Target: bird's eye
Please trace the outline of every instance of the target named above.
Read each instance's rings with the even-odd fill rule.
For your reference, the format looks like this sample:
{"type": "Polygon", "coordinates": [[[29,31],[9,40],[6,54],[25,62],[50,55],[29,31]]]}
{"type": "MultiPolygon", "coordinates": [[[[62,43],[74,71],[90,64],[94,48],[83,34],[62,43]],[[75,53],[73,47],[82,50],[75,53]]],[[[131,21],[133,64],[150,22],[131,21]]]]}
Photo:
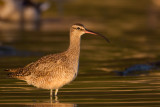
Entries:
{"type": "Polygon", "coordinates": [[[80,30],[80,27],[77,27],[77,30],[80,30]]]}

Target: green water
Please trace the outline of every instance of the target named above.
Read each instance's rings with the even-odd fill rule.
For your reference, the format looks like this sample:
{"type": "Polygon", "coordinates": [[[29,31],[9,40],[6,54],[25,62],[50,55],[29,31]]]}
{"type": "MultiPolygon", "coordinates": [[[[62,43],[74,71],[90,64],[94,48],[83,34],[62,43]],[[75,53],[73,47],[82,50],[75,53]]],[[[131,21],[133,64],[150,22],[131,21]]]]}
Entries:
{"type": "MultiPolygon", "coordinates": [[[[63,24],[67,20],[64,24],[68,23],[72,23],[75,21],[68,20],[66,18],[74,16],[78,16],[78,21],[86,25],[88,29],[92,29],[105,35],[110,39],[111,43],[106,43],[101,37],[88,35],[85,34],[82,38],[81,45],[81,52],[80,57],[79,72],[77,77],[74,81],[60,89],[58,95],[58,102],[51,104],[50,105],[49,90],[38,89],[35,87],[27,85],[26,82],[15,79],[8,78],[5,69],[22,67],[38,59],[42,56],[52,53],[62,52],[67,49],[69,42],[69,27],[57,30],[53,29],[53,31],[36,31],[0,30],[0,40],[3,44],[5,46],[13,47],[16,51],[17,55],[0,56],[0,106],[15,107],[29,106],[38,107],[52,106],[55,107],[70,107],[81,106],[94,107],[105,106],[114,107],[118,106],[125,107],[156,107],[160,106],[160,70],[156,69],[141,73],[136,76],[131,75],[129,76],[119,76],[113,71],[121,71],[131,66],[138,64],[145,64],[160,61],[160,33],[159,29],[152,30],[148,28],[147,14],[150,2],[147,0],[141,0],[141,3],[136,0],[132,1],[124,0],[118,1],[118,0],[98,2],[95,1],[90,3],[90,0],[86,0],[86,3],[81,1],[69,3],[65,5],[64,19],[63,19],[55,24],[59,23],[63,24]]],[[[45,18],[49,14],[51,14],[51,11],[47,11],[45,18]]],[[[55,15],[54,11],[51,16],[55,15]]]]}

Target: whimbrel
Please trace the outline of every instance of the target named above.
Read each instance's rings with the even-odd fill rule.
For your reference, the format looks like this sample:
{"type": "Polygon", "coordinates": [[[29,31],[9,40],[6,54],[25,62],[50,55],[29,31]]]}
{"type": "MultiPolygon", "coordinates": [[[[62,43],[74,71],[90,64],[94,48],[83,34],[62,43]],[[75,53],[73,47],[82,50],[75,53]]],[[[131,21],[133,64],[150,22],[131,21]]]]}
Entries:
{"type": "Polygon", "coordinates": [[[74,24],[70,29],[70,43],[69,48],[65,51],[61,53],[53,54],[45,56],[36,61],[29,64],[23,68],[20,68],[8,70],[10,72],[9,76],[15,78],[26,81],[29,84],[37,87],[38,88],[46,89],[50,89],[50,95],[52,98],[52,90],[55,89],[55,96],[57,96],[58,90],[58,89],[74,80],[76,78],[78,71],[79,61],[80,47],[80,43],[81,35],[85,34],[86,33],[102,36],[103,38],[109,42],[109,40],[104,36],[94,32],[86,29],[82,24],[74,24]]]}

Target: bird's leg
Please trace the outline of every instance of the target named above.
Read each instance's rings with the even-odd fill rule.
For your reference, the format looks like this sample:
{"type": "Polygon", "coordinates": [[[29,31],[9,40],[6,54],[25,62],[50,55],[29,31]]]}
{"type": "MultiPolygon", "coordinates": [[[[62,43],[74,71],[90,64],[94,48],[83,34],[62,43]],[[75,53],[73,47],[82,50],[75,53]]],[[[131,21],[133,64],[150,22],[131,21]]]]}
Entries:
{"type": "Polygon", "coordinates": [[[55,89],[55,96],[57,96],[58,90],[59,89],[55,89]]]}
{"type": "Polygon", "coordinates": [[[57,98],[58,89],[55,89],[55,102],[58,103],[58,96],[57,98]]]}
{"type": "Polygon", "coordinates": [[[52,104],[52,89],[50,89],[50,101],[52,104]]]}
{"type": "Polygon", "coordinates": [[[52,97],[52,89],[50,89],[50,97],[52,97]]]}

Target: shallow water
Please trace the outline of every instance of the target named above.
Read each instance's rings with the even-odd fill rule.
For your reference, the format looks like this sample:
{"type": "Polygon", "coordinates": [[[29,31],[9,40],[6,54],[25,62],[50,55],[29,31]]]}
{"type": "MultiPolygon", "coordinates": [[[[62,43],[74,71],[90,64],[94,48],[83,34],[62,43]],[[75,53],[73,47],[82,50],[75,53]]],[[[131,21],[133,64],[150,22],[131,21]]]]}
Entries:
{"type": "MultiPolygon", "coordinates": [[[[62,107],[72,107],[81,106],[94,107],[105,106],[114,107],[118,106],[123,107],[156,107],[160,106],[160,72],[159,67],[148,71],[137,71],[125,76],[118,75],[116,71],[123,71],[126,69],[138,64],[148,64],[160,61],[160,35],[159,28],[154,31],[148,30],[147,23],[148,13],[146,15],[150,2],[146,0],[136,1],[120,0],[122,1],[114,0],[104,0],[101,2],[86,0],[84,2],[78,2],[68,3],[64,14],[68,14],[64,18],[57,22],[52,23],[48,21],[51,25],[45,24],[54,30],[48,31],[49,28],[45,26],[47,30],[37,31],[32,31],[4,30],[0,29],[0,41],[2,45],[0,53],[0,106],[13,107],[32,106],[43,107],[47,106],[62,107]],[[58,102],[51,104],[50,105],[49,90],[38,89],[35,87],[27,85],[26,82],[15,79],[8,78],[5,69],[22,67],[38,59],[42,56],[52,53],[55,53],[63,51],[67,49],[69,42],[69,27],[68,23],[74,23],[69,18],[78,15],[79,21],[84,23],[88,29],[92,29],[105,35],[110,39],[111,43],[107,43],[101,38],[97,36],[86,35],[82,36],[79,72],[77,77],[74,81],[60,89],[58,95],[58,102]]],[[[8,26],[1,26],[8,29],[8,26]]],[[[52,10],[50,13],[53,12],[53,16],[55,14],[52,10]]]]}
{"type": "MultiPolygon", "coordinates": [[[[11,34],[15,35],[12,42],[8,42],[3,38],[4,45],[13,46],[15,50],[19,52],[23,51],[33,53],[35,54],[25,54],[9,56],[0,56],[0,67],[0,106],[13,106],[17,107],[22,106],[39,106],[37,107],[46,106],[52,106],[57,107],[62,106],[66,107],[85,106],[91,107],[98,106],[128,106],[132,107],[135,106],[149,106],[147,107],[156,106],[160,106],[160,85],[159,70],[150,70],[147,74],[143,72],[135,76],[119,76],[113,71],[118,70],[123,70],[128,67],[135,64],[145,64],[159,60],[159,50],[154,44],[158,44],[152,35],[153,40],[149,40],[147,35],[146,38],[148,42],[153,43],[153,46],[147,45],[147,49],[144,45],[140,46],[141,42],[137,41],[141,38],[138,38],[130,41],[129,38],[125,38],[126,44],[122,41],[116,40],[117,37],[109,37],[112,41],[111,45],[107,43],[99,37],[94,36],[94,37],[85,35],[82,38],[81,50],[79,72],[78,77],[74,81],[60,89],[58,95],[58,102],[51,104],[50,105],[49,90],[38,89],[35,87],[27,85],[26,82],[14,79],[7,78],[7,72],[3,69],[11,68],[22,67],[31,62],[36,60],[42,56],[49,53],[53,53],[60,52],[66,49],[68,44],[68,32],[14,32],[11,34]],[[131,43],[137,42],[134,46],[131,44],[126,45],[128,41],[131,43]],[[155,48],[148,48],[149,46],[155,48]],[[124,48],[124,44],[126,47],[124,48]],[[140,50],[137,52],[135,51],[140,50]]],[[[145,44],[145,42],[142,43],[145,44]]]]}

